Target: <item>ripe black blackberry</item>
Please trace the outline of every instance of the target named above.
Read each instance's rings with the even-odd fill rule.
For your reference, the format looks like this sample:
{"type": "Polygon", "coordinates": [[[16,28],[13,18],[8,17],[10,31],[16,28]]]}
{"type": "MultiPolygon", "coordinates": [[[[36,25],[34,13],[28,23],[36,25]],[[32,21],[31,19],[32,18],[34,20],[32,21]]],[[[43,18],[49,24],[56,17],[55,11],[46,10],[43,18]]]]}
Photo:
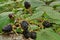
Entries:
{"type": "Polygon", "coordinates": [[[3,27],[2,31],[6,33],[13,31],[12,30],[12,25],[8,25],[4,27],[3,27]]]}
{"type": "Polygon", "coordinates": [[[23,30],[27,30],[28,29],[28,25],[30,25],[25,21],[23,21],[20,23],[23,30]]]}
{"type": "Polygon", "coordinates": [[[24,30],[26,31],[23,31],[23,34],[26,39],[28,39],[30,36],[30,32],[28,30],[24,30]]]}
{"type": "Polygon", "coordinates": [[[41,24],[46,28],[48,28],[52,26],[52,23],[48,22],[49,21],[45,21],[41,24]]]}
{"type": "Polygon", "coordinates": [[[11,19],[14,19],[14,14],[10,14],[7,16],[11,19]]]}
{"type": "Polygon", "coordinates": [[[36,32],[32,32],[31,31],[30,36],[32,39],[36,39],[36,32]]]}
{"type": "Polygon", "coordinates": [[[27,9],[28,9],[32,6],[31,5],[29,2],[25,1],[24,3],[24,7],[27,9]]]}

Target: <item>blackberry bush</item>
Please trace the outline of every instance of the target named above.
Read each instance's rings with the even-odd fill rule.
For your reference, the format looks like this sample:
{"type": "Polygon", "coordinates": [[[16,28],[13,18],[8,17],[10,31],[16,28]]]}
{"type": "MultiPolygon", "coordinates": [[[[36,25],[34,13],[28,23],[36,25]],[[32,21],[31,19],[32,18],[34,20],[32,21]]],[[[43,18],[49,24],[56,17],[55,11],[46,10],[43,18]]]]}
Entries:
{"type": "Polygon", "coordinates": [[[59,19],[60,15],[60,0],[0,0],[0,31],[1,35],[4,31],[4,33],[8,33],[12,31],[13,30],[12,34],[13,33],[14,33],[18,35],[22,33],[26,39],[31,40],[29,38],[36,40],[60,40],[60,17],[59,19]],[[12,25],[7,25],[10,24],[12,25]],[[11,20],[12,19],[14,20],[11,20]],[[49,21],[46,21],[47,20],[49,21]]]}

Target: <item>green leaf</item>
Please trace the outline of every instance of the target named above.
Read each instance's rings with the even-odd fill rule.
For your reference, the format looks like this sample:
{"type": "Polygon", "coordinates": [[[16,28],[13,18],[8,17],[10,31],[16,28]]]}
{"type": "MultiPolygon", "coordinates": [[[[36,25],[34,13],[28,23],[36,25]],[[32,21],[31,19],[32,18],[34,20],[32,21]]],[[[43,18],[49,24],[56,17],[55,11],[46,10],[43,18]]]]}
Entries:
{"type": "Polygon", "coordinates": [[[54,6],[60,6],[60,1],[57,1],[53,2],[49,5],[53,7],[54,6]]]}
{"type": "Polygon", "coordinates": [[[33,7],[38,7],[46,4],[42,1],[38,0],[25,0],[29,2],[30,2],[30,3],[33,9],[33,7]]]}
{"type": "Polygon", "coordinates": [[[47,19],[52,23],[60,24],[60,20],[52,19],[47,19]]]}
{"type": "Polygon", "coordinates": [[[38,32],[37,31],[37,36],[36,40],[60,40],[60,35],[56,34],[53,30],[48,28],[49,29],[44,29],[38,32]]]}
{"type": "Polygon", "coordinates": [[[40,1],[49,2],[53,0],[51,0],[42,0],[40,1]]]}
{"type": "Polygon", "coordinates": [[[60,18],[60,13],[56,11],[52,10],[46,12],[47,14],[50,18],[60,20],[59,16],[60,18]]]}
{"type": "Polygon", "coordinates": [[[38,11],[43,11],[44,12],[53,10],[53,8],[48,6],[41,6],[35,9],[38,11]]]}
{"type": "Polygon", "coordinates": [[[16,32],[21,33],[22,33],[22,29],[18,28],[17,27],[16,32]]]}
{"type": "Polygon", "coordinates": [[[26,20],[34,20],[32,19],[40,18],[42,16],[44,12],[42,11],[38,11],[36,12],[31,16],[26,18],[26,20]]]}
{"type": "Polygon", "coordinates": [[[60,34],[60,28],[58,28],[57,27],[56,32],[60,34]]]}
{"type": "Polygon", "coordinates": [[[30,14],[23,14],[22,16],[24,19],[30,16],[30,14]]]}
{"type": "Polygon", "coordinates": [[[9,1],[11,2],[6,2],[2,4],[0,4],[0,7],[2,7],[6,5],[14,3],[13,1],[9,1]]]}
{"type": "Polygon", "coordinates": [[[58,6],[57,8],[56,6],[56,11],[60,12],[60,6],[58,6]]]}
{"type": "Polygon", "coordinates": [[[0,2],[4,2],[8,0],[0,0],[0,2]]]}
{"type": "Polygon", "coordinates": [[[8,24],[10,23],[10,19],[8,18],[8,14],[13,13],[11,12],[3,12],[5,13],[1,13],[0,16],[0,32],[2,32],[2,28],[8,24]]]}
{"type": "Polygon", "coordinates": [[[38,29],[38,26],[36,25],[30,25],[29,28],[30,30],[34,30],[38,29]]]}
{"type": "Polygon", "coordinates": [[[37,20],[31,20],[30,23],[38,25],[39,21],[37,20]]]}
{"type": "Polygon", "coordinates": [[[59,16],[60,18],[60,13],[52,9],[54,8],[46,6],[42,6],[35,9],[38,10],[45,12],[50,18],[60,20],[60,19],[59,16]]]}

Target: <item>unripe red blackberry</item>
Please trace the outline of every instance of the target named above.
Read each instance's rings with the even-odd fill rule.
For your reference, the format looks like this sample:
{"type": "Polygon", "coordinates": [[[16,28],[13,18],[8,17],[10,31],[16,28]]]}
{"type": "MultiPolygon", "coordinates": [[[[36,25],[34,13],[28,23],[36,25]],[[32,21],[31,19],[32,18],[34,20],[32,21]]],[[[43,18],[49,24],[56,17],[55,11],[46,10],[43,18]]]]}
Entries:
{"type": "Polygon", "coordinates": [[[14,19],[14,14],[10,14],[7,16],[11,19],[14,19]]]}
{"type": "Polygon", "coordinates": [[[48,28],[52,26],[52,24],[50,22],[46,21],[45,21],[41,24],[46,28],[48,28]]]}
{"type": "Polygon", "coordinates": [[[12,25],[8,25],[4,27],[3,27],[2,31],[6,33],[7,32],[11,32],[12,30],[12,25]]]}
{"type": "Polygon", "coordinates": [[[24,7],[27,9],[28,9],[32,6],[31,5],[29,2],[25,1],[24,3],[24,7]]]}
{"type": "Polygon", "coordinates": [[[23,31],[23,34],[26,39],[28,39],[30,36],[30,32],[28,30],[24,30],[26,31],[23,31]]]}
{"type": "Polygon", "coordinates": [[[23,21],[20,23],[23,30],[27,30],[28,29],[28,25],[30,25],[25,21],[23,21]]]}
{"type": "Polygon", "coordinates": [[[31,31],[30,36],[32,39],[36,39],[36,32],[32,32],[31,31]]]}

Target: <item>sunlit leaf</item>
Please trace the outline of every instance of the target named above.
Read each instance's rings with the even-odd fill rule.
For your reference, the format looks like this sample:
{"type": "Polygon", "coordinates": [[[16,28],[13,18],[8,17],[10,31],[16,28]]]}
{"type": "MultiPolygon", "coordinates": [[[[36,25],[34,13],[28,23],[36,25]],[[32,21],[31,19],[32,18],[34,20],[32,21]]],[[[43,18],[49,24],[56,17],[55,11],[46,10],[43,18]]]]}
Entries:
{"type": "Polygon", "coordinates": [[[49,5],[53,7],[54,6],[60,6],[60,1],[57,1],[53,2],[49,5]]]}
{"type": "Polygon", "coordinates": [[[30,2],[31,6],[34,7],[38,7],[46,4],[42,1],[38,0],[25,0],[29,2],[30,2]]]}
{"type": "Polygon", "coordinates": [[[37,36],[36,40],[60,40],[60,36],[53,31],[54,30],[47,28],[49,29],[45,29],[41,31],[37,32],[37,36]]]}
{"type": "Polygon", "coordinates": [[[60,20],[60,19],[59,16],[60,18],[60,13],[54,10],[53,9],[52,7],[44,6],[40,7],[35,9],[38,10],[45,12],[50,18],[60,20]]]}
{"type": "Polygon", "coordinates": [[[29,28],[30,30],[34,30],[38,29],[38,26],[36,25],[30,25],[29,28]]]}
{"type": "Polygon", "coordinates": [[[0,4],[0,7],[10,4],[15,3],[12,1],[8,2],[6,2],[2,4],[0,4]]]}
{"type": "Polygon", "coordinates": [[[41,11],[39,11],[35,13],[31,16],[25,19],[28,20],[32,20],[38,18],[40,18],[43,14],[45,12],[41,11]]]}

